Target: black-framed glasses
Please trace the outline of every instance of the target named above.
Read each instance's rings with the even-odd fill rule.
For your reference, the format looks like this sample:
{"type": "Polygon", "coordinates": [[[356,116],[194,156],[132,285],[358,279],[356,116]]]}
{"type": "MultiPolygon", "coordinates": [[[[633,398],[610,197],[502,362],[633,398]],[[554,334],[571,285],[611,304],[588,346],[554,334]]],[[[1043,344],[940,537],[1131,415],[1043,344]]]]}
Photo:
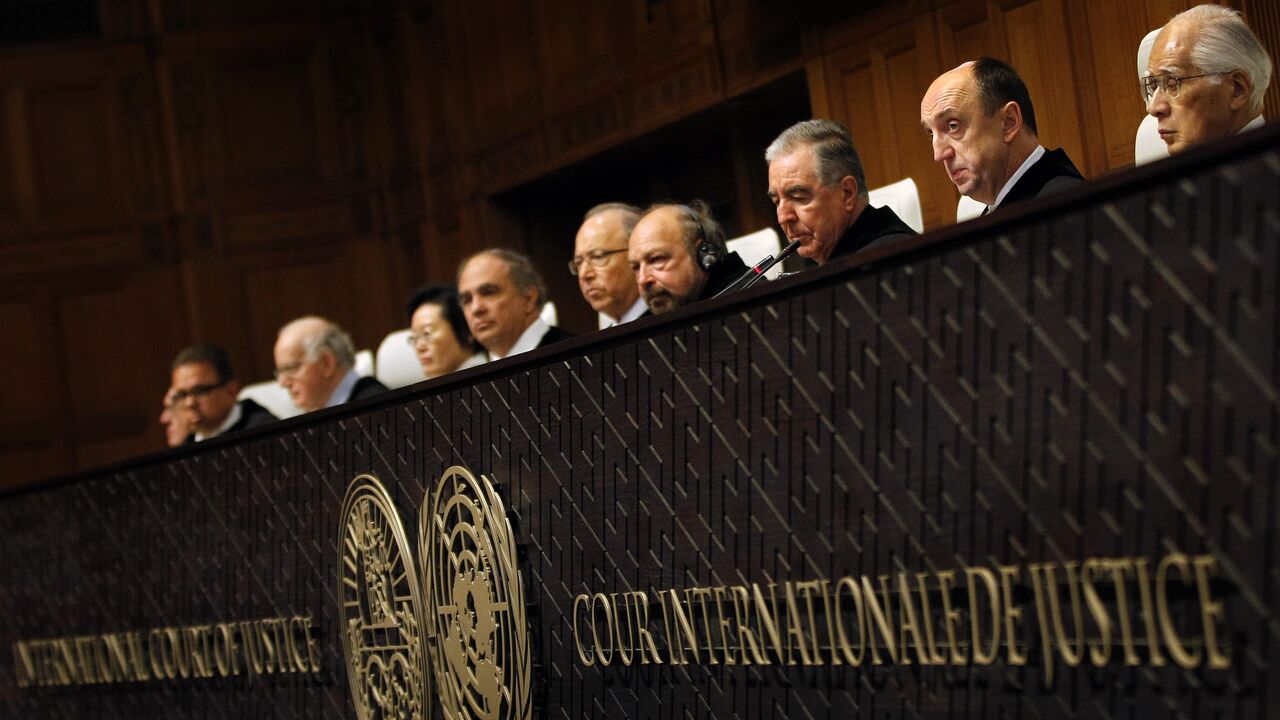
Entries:
{"type": "Polygon", "coordinates": [[[1185,81],[1207,77],[1229,74],[1229,72],[1212,72],[1197,75],[1185,76],[1177,76],[1170,74],[1151,75],[1141,78],[1140,83],[1143,95],[1147,103],[1151,102],[1157,91],[1163,91],[1166,96],[1171,99],[1177,97],[1180,91],[1181,84],[1185,81]]]}
{"type": "Polygon", "coordinates": [[[222,382],[197,385],[187,389],[174,391],[171,397],[172,404],[176,405],[184,402],[188,399],[198,399],[206,396],[213,391],[226,385],[225,381],[222,382]]]}
{"type": "Polygon", "coordinates": [[[578,275],[584,262],[589,263],[592,268],[601,269],[607,264],[608,257],[617,253],[624,252],[629,248],[623,248],[608,250],[598,250],[582,255],[574,256],[568,263],[570,274],[576,276],[578,275]]]}

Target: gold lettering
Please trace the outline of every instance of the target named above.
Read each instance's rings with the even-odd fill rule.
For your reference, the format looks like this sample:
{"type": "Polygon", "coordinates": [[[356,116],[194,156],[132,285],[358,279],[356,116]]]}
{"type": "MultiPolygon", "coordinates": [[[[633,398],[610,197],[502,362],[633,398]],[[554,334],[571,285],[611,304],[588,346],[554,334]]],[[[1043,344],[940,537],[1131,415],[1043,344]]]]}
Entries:
{"type": "Polygon", "coordinates": [[[612,610],[607,596],[602,593],[597,593],[592,596],[591,617],[592,636],[597,660],[602,667],[607,667],[611,664],[615,650],[612,639],[614,635],[614,626],[612,610]],[[599,615],[598,611],[602,611],[605,624],[602,632],[597,620],[599,615]],[[604,646],[601,641],[601,637],[608,638],[611,642],[606,655],[604,646]]]}
{"type": "Polygon", "coordinates": [[[143,647],[143,640],[141,632],[131,632],[126,635],[132,679],[136,681],[146,681],[150,679],[149,665],[143,647]]]}
{"type": "Polygon", "coordinates": [[[1125,559],[1104,560],[1102,565],[1110,571],[1117,598],[1117,612],[1126,665],[1135,666],[1140,664],[1140,658],[1135,647],[1130,614],[1128,607],[1126,572],[1134,567],[1132,561],[1125,559]]]}
{"type": "Polygon", "coordinates": [[[1091,662],[1096,666],[1104,666],[1109,660],[1112,649],[1112,630],[1111,621],[1105,605],[1098,594],[1094,582],[1095,576],[1100,575],[1105,566],[1103,561],[1096,559],[1088,559],[1083,564],[1081,571],[1081,582],[1086,604],[1091,616],[1098,628],[1098,639],[1089,641],[1089,651],[1091,662]]]}
{"type": "Polygon", "coordinates": [[[162,629],[152,629],[148,636],[148,656],[153,677],[159,680],[165,678],[165,667],[163,663],[163,650],[162,643],[164,635],[162,629]]]}
{"type": "Polygon", "coordinates": [[[714,649],[714,643],[712,637],[711,619],[707,604],[707,598],[712,594],[709,588],[696,587],[685,591],[686,599],[690,614],[695,612],[694,600],[696,599],[700,606],[700,614],[703,620],[702,625],[706,642],[707,664],[712,665],[720,664],[714,649]]]}
{"type": "Polygon", "coordinates": [[[221,623],[216,626],[213,645],[214,662],[220,677],[227,677],[231,675],[231,660],[233,656],[231,646],[231,639],[227,631],[228,627],[225,623],[221,623]]]}
{"type": "Polygon", "coordinates": [[[773,648],[775,657],[784,662],[785,655],[782,648],[782,638],[776,620],[776,597],[774,584],[769,584],[770,602],[766,603],[758,583],[752,583],[756,612],[760,623],[758,631],[759,636],[768,640],[773,648]]]}
{"type": "Polygon", "coordinates": [[[810,654],[814,664],[821,665],[825,663],[821,650],[820,638],[818,632],[813,601],[813,591],[820,589],[820,581],[806,581],[796,583],[796,589],[804,596],[806,612],[808,619],[810,654]]]}
{"type": "Polygon", "coordinates": [[[717,626],[720,632],[721,646],[724,652],[725,664],[736,664],[736,658],[731,650],[730,639],[732,635],[730,628],[733,620],[726,620],[723,604],[724,599],[729,593],[728,587],[718,586],[713,589],[713,601],[717,616],[717,626]]]}
{"type": "Polygon", "coordinates": [[[1040,575],[1044,564],[1033,564],[1028,566],[1028,572],[1031,577],[1036,606],[1038,623],[1040,627],[1042,644],[1043,668],[1046,688],[1052,687],[1054,671],[1054,654],[1050,622],[1040,575]]]}
{"type": "Polygon", "coordinates": [[[35,664],[32,659],[30,643],[20,641],[13,644],[13,649],[17,686],[23,688],[31,686],[36,678],[35,664]]]}
{"type": "Polygon", "coordinates": [[[1148,662],[1152,666],[1163,666],[1167,663],[1160,649],[1157,630],[1157,616],[1152,599],[1152,595],[1147,568],[1147,561],[1143,559],[1136,559],[1131,562],[1136,574],[1139,588],[1143,615],[1148,638],[1149,658],[1148,662]]]}
{"type": "Polygon", "coordinates": [[[877,636],[872,630],[878,628],[886,649],[892,662],[897,663],[899,659],[896,637],[892,627],[890,597],[888,585],[888,576],[880,576],[880,582],[883,593],[883,597],[878,599],[869,578],[864,575],[861,579],[863,590],[863,600],[870,618],[866,634],[870,637],[873,664],[879,665],[883,663],[878,651],[877,636]]]}
{"type": "Polygon", "coordinates": [[[262,620],[255,623],[255,631],[260,639],[263,661],[263,665],[265,673],[275,673],[277,665],[277,650],[274,638],[270,626],[271,620],[262,620]]]}
{"type": "Polygon", "coordinates": [[[900,572],[898,576],[899,608],[899,639],[902,655],[902,664],[907,665],[912,664],[908,654],[908,641],[914,644],[918,662],[922,665],[930,665],[930,660],[920,634],[918,619],[915,612],[911,589],[906,573],[900,572]]]}
{"type": "Polygon", "coordinates": [[[965,569],[969,594],[971,638],[972,646],[972,660],[974,664],[988,665],[993,663],[998,654],[1000,635],[1000,616],[998,584],[994,573],[987,568],[977,567],[965,569]],[[991,639],[988,651],[983,648],[979,607],[977,579],[985,586],[989,604],[991,623],[991,639]]]}
{"type": "Polygon", "coordinates": [[[1046,568],[1046,585],[1049,591],[1050,608],[1056,640],[1060,656],[1068,667],[1078,667],[1084,658],[1084,632],[1081,608],[1078,577],[1076,572],[1079,565],[1073,561],[1063,563],[1063,568],[1067,576],[1068,592],[1071,602],[1072,614],[1075,630],[1074,645],[1068,640],[1062,614],[1060,594],[1055,575],[1055,564],[1048,564],[1046,568]]]}
{"type": "Polygon", "coordinates": [[[826,622],[826,635],[832,666],[843,665],[841,655],[836,648],[836,637],[834,629],[835,618],[832,616],[834,611],[831,593],[831,584],[829,580],[822,580],[819,586],[821,590],[823,599],[823,610],[826,622]]]}
{"type": "MultiPolygon", "coordinates": [[[[591,597],[586,594],[579,594],[574,599],[572,607],[571,622],[576,650],[581,664],[590,668],[595,664],[594,645],[592,654],[588,655],[582,643],[582,635],[578,619],[583,616],[578,609],[584,604],[589,611],[591,597]]],[[[588,620],[589,627],[592,624],[588,620]]]]}
{"type": "Polygon", "coordinates": [[[916,574],[917,583],[921,606],[921,617],[924,629],[930,663],[939,665],[945,663],[946,659],[938,649],[936,639],[929,595],[928,582],[929,573],[922,572],[916,574]]]}
{"type": "Polygon", "coordinates": [[[627,594],[623,593],[624,602],[619,602],[619,593],[610,593],[609,598],[615,620],[614,625],[617,643],[616,647],[619,658],[624,666],[630,666],[634,658],[634,615],[631,611],[629,605],[625,600],[627,594]],[[624,621],[627,628],[626,638],[623,634],[624,621]]]}
{"type": "MultiPolygon", "coordinates": [[[[298,616],[294,616],[288,620],[291,654],[296,672],[306,673],[308,669],[308,659],[302,652],[309,633],[309,620],[298,616]]],[[[409,606],[405,604],[405,611],[409,612],[409,606]]]]}
{"type": "Polygon", "coordinates": [[[309,614],[304,617],[307,629],[306,641],[309,666],[309,671],[313,673],[319,673],[321,670],[320,657],[321,657],[316,634],[313,630],[314,623],[313,619],[309,614]]]}
{"type": "Polygon", "coordinates": [[[692,650],[694,664],[700,663],[699,648],[695,630],[688,614],[682,605],[679,596],[675,590],[670,590],[670,605],[672,616],[675,621],[676,636],[668,641],[672,643],[673,664],[689,664],[685,656],[692,650]],[[680,661],[674,662],[678,646],[680,661]]]}
{"type": "Polygon", "coordinates": [[[105,654],[109,661],[110,673],[116,680],[122,681],[128,678],[130,664],[128,658],[127,647],[123,637],[118,634],[108,634],[103,639],[105,654]]]}
{"type": "Polygon", "coordinates": [[[738,631],[737,635],[739,649],[742,655],[742,664],[748,665],[754,662],[758,664],[771,664],[768,655],[762,651],[762,647],[748,621],[751,605],[751,594],[746,586],[732,586],[730,596],[733,602],[738,631]]]}
{"type": "Polygon", "coordinates": [[[950,663],[954,665],[964,665],[968,664],[968,658],[961,650],[957,640],[957,626],[961,618],[961,611],[952,605],[952,593],[955,586],[956,572],[952,570],[946,570],[937,572],[943,609],[943,619],[950,651],[950,663]]]}
{"type": "Polygon", "coordinates": [[[852,666],[860,667],[865,657],[867,632],[864,603],[858,584],[852,577],[844,576],[837,581],[835,598],[836,632],[842,652],[846,661],[852,666]],[[841,596],[841,589],[847,587],[853,600],[856,623],[858,630],[858,652],[854,652],[848,637],[843,620],[845,616],[840,600],[841,596]]]}
{"type": "Polygon", "coordinates": [[[792,650],[798,643],[802,664],[808,666],[816,664],[810,654],[794,592],[794,587],[791,582],[784,583],[787,627],[787,646],[786,665],[795,665],[792,654],[792,650]]]}
{"type": "Polygon", "coordinates": [[[1204,642],[1208,660],[1207,666],[1211,669],[1225,669],[1231,666],[1230,657],[1223,651],[1218,642],[1217,622],[1225,621],[1224,604],[1219,600],[1214,600],[1210,593],[1210,575],[1217,571],[1217,561],[1213,555],[1199,555],[1192,559],[1195,570],[1203,624],[1204,642]]]}
{"type": "Polygon", "coordinates": [[[253,622],[242,622],[239,624],[241,639],[241,643],[244,650],[246,661],[246,668],[255,675],[264,673],[262,638],[257,631],[257,624],[253,622]]]}
{"type": "Polygon", "coordinates": [[[637,640],[640,651],[640,660],[643,665],[650,662],[657,663],[662,662],[652,634],[648,628],[649,618],[649,605],[648,596],[642,591],[636,591],[633,593],[635,601],[633,605],[636,613],[637,640]]]}
{"type": "Polygon", "coordinates": [[[93,684],[97,679],[92,659],[91,637],[83,636],[78,636],[74,638],[75,656],[69,667],[69,684],[93,684]]]}
{"type": "Polygon", "coordinates": [[[1191,584],[1190,562],[1184,553],[1172,553],[1165,556],[1158,565],[1155,591],[1157,611],[1163,637],[1170,655],[1179,666],[1185,669],[1193,669],[1199,666],[1202,657],[1199,651],[1192,652],[1188,651],[1178,633],[1168,606],[1168,572],[1170,568],[1176,568],[1186,584],[1191,584]]]}
{"type": "Polygon", "coordinates": [[[1021,569],[1017,566],[997,566],[1000,582],[1003,613],[1004,614],[1007,655],[1007,663],[1011,666],[1023,666],[1027,664],[1027,653],[1018,649],[1018,625],[1023,619],[1023,610],[1015,604],[1013,597],[1013,584],[1020,579],[1021,569]]]}

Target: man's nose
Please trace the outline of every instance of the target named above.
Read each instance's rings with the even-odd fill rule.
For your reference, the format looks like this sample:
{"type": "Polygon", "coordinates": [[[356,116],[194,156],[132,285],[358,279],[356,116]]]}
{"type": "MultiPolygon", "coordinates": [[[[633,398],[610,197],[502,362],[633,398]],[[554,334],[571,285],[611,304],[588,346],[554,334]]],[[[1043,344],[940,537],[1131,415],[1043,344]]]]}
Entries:
{"type": "Polygon", "coordinates": [[[1168,114],[1169,110],[1169,106],[1166,95],[1163,91],[1157,91],[1146,104],[1146,112],[1155,117],[1162,117],[1168,114]]]}
{"type": "Polygon", "coordinates": [[[779,202],[776,208],[777,221],[780,226],[784,226],[789,223],[795,220],[796,216],[793,205],[788,201],[783,201],[779,202]]]}
{"type": "Polygon", "coordinates": [[[954,149],[948,139],[944,136],[935,134],[932,140],[933,158],[935,162],[942,162],[950,157],[954,156],[954,149]]]}

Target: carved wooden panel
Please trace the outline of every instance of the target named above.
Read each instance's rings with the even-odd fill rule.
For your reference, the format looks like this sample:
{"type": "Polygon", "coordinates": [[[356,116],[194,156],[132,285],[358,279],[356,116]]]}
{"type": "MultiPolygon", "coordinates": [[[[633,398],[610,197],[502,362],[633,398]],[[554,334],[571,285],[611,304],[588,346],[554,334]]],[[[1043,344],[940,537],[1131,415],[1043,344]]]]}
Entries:
{"type": "Polygon", "coordinates": [[[953,219],[957,194],[950,182],[932,159],[932,152],[919,123],[919,105],[923,90],[937,73],[931,31],[927,23],[914,20],[899,24],[826,56],[824,69],[831,115],[849,125],[863,162],[869,187],[874,188],[908,177],[913,178],[919,188],[923,215],[926,227],[937,227],[953,219]]]}

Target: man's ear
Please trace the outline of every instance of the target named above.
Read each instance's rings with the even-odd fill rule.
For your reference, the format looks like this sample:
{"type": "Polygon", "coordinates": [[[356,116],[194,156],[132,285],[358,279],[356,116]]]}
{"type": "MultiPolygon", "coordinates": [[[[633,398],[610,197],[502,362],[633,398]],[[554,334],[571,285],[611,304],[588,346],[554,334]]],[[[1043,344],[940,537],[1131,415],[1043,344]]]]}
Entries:
{"type": "Polygon", "coordinates": [[[537,312],[537,300],[538,292],[536,287],[530,286],[521,291],[525,305],[526,314],[537,312]]]}
{"type": "Polygon", "coordinates": [[[320,365],[324,375],[328,376],[332,374],[337,367],[337,359],[331,351],[326,350],[322,352],[315,362],[320,365]]]}
{"type": "Polygon", "coordinates": [[[233,397],[237,397],[241,388],[239,382],[233,379],[234,380],[229,380],[226,384],[226,388],[230,391],[233,397]]]}
{"type": "Polygon", "coordinates": [[[1228,81],[1231,85],[1232,90],[1229,105],[1232,110],[1239,110],[1248,106],[1251,100],[1253,92],[1253,83],[1246,73],[1240,70],[1234,70],[1228,77],[1228,81]]]}
{"type": "Polygon", "coordinates": [[[852,176],[845,176],[840,182],[842,193],[841,199],[842,205],[846,211],[851,213],[855,209],[860,188],[859,187],[856,179],[852,176]]]}
{"type": "Polygon", "coordinates": [[[1009,143],[1013,141],[1021,130],[1023,126],[1023,115],[1020,107],[1015,101],[1008,101],[1000,110],[1001,125],[1002,137],[1005,143],[1009,143]]]}

